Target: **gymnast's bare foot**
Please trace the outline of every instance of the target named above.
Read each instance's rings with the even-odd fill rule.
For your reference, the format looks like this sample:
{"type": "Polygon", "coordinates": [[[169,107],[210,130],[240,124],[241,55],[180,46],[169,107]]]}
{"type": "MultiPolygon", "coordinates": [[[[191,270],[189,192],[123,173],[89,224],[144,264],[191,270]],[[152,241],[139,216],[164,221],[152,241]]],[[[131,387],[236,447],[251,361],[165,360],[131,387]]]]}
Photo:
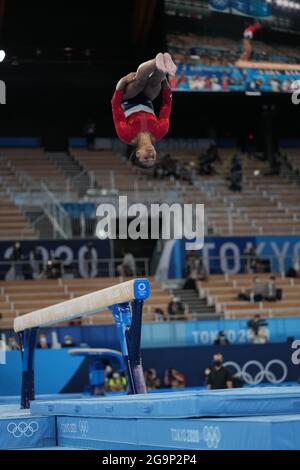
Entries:
{"type": "Polygon", "coordinates": [[[169,53],[165,53],[163,54],[164,60],[165,68],[167,72],[170,76],[174,76],[176,75],[177,67],[173,61],[171,56],[169,53]]]}

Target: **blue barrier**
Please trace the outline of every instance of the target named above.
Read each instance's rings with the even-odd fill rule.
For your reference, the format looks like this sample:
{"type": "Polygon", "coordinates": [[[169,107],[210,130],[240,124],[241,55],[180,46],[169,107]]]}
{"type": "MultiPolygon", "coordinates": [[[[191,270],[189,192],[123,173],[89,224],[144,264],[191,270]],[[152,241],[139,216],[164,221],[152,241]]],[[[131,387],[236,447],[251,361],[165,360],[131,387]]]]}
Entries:
{"type": "MultiPolygon", "coordinates": [[[[219,331],[224,330],[227,337],[231,344],[245,344],[249,343],[249,331],[247,327],[247,319],[243,320],[234,320],[188,321],[148,323],[144,324],[142,328],[142,347],[149,348],[179,346],[204,346],[213,345],[219,331]]],[[[118,342],[117,333],[114,325],[96,325],[94,326],[67,326],[54,328],[58,335],[58,340],[62,343],[65,335],[71,335],[76,346],[83,344],[87,344],[91,347],[98,347],[118,349],[118,342]]],[[[273,318],[267,319],[267,324],[266,330],[268,337],[269,343],[285,342],[290,337],[300,338],[300,315],[299,317],[283,318],[273,318]]],[[[52,329],[44,330],[47,335],[49,344],[51,344],[51,335],[52,329]]],[[[8,337],[11,333],[9,330],[3,330],[8,337]]]]}
{"type": "MultiPolygon", "coordinates": [[[[292,364],[292,355],[294,351],[288,343],[277,343],[279,344],[256,345],[233,345],[221,347],[212,346],[200,347],[143,348],[142,357],[144,369],[155,367],[163,385],[163,381],[165,370],[171,367],[178,369],[185,374],[187,387],[205,385],[204,369],[211,365],[213,354],[221,350],[226,361],[231,362],[230,369],[233,374],[240,372],[248,385],[258,385],[262,383],[279,384],[286,381],[291,382],[297,381],[300,376],[300,366],[292,364]]],[[[36,350],[36,394],[42,394],[57,393],[61,392],[68,393],[81,393],[88,380],[88,361],[80,357],[70,357],[66,349],[59,350],[36,350]]],[[[7,365],[0,365],[0,395],[16,395],[20,393],[21,361],[19,351],[9,351],[7,355],[7,365]]]]}
{"type": "Polygon", "coordinates": [[[36,137],[0,137],[0,146],[7,147],[24,147],[31,148],[35,147],[35,148],[40,146],[40,139],[36,137]]]}

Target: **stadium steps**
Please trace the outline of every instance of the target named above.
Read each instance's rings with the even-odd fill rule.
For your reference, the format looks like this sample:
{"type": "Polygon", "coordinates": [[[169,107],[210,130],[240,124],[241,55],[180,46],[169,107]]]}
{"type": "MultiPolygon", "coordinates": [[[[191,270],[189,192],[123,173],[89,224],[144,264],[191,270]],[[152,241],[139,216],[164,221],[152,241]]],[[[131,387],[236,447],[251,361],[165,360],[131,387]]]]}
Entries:
{"type": "Polygon", "coordinates": [[[198,294],[195,290],[185,289],[174,289],[173,294],[177,297],[179,297],[181,302],[187,307],[188,315],[193,317],[195,319],[209,320],[214,319],[218,319],[221,317],[216,312],[214,306],[209,306],[206,299],[200,299],[198,294]]]}
{"type": "Polygon", "coordinates": [[[85,195],[90,186],[90,181],[89,177],[87,173],[77,160],[71,155],[65,152],[52,152],[48,154],[49,159],[53,161],[58,168],[62,171],[68,181],[70,182],[71,186],[77,190],[79,197],[81,197],[85,195]]]}
{"type": "Polygon", "coordinates": [[[37,206],[30,206],[25,209],[26,217],[39,233],[39,238],[44,239],[52,239],[54,235],[53,232],[53,227],[49,219],[45,215],[41,209],[37,206]]]}

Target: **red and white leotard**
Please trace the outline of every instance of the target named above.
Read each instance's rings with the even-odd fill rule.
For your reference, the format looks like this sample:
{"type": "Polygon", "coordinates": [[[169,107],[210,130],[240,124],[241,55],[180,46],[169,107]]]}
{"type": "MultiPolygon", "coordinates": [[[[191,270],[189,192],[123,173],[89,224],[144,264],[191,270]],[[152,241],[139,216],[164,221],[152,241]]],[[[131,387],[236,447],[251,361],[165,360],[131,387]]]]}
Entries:
{"type": "Polygon", "coordinates": [[[251,25],[247,27],[244,31],[244,37],[252,39],[254,34],[263,27],[262,26],[262,25],[258,23],[257,24],[251,25]]]}
{"type": "Polygon", "coordinates": [[[162,104],[160,109],[159,118],[154,113],[142,111],[138,111],[131,114],[126,118],[125,114],[122,108],[123,92],[119,90],[116,90],[111,100],[113,117],[115,128],[119,138],[126,143],[130,144],[140,132],[149,132],[157,141],[162,139],[167,133],[169,129],[169,119],[171,111],[172,101],[172,90],[168,87],[162,90],[162,104]]]}

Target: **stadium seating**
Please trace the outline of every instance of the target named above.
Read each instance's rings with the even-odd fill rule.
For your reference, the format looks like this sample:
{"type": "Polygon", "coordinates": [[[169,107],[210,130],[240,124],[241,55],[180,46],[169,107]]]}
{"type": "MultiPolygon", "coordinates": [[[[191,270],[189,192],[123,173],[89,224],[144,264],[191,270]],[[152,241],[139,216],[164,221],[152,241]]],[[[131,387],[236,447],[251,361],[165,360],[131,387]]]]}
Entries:
{"type": "MultiPolygon", "coordinates": [[[[0,281],[0,311],[2,315],[2,319],[0,319],[0,328],[11,328],[13,319],[16,315],[20,315],[73,298],[113,285],[121,281],[119,278],[82,278],[80,279],[38,280],[28,280],[0,281]]],[[[156,307],[161,308],[164,312],[171,298],[170,293],[162,290],[150,276],[151,288],[151,296],[149,300],[145,302],[144,313],[143,317],[145,321],[153,321],[154,317],[154,310],[156,307]]],[[[90,316],[83,320],[83,324],[113,324],[113,317],[109,311],[103,311],[95,315],[90,316]]]]}
{"type": "Polygon", "coordinates": [[[0,158],[0,194],[1,198],[0,207],[0,240],[38,238],[38,233],[31,227],[29,222],[10,196],[11,192],[15,190],[18,191],[22,190],[22,186],[17,177],[14,173],[2,158],[0,158]]]}
{"type": "MultiPolygon", "coordinates": [[[[242,290],[251,290],[253,274],[238,274],[236,275],[211,275],[208,281],[203,281],[199,282],[198,286],[200,297],[207,299],[210,305],[215,305],[217,312],[221,313],[224,318],[249,318],[255,314],[259,314],[264,317],[282,317],[299,316],[300,312],[300,297],[299,293],[300,285],[300,279],[293,279],[281,277],[276,280],[277,287],[281,289],[283,294],[282,300],[274,302],[251,302],[239,300],[238,295],[242,290]]],[[[266,274],[258,274],[259,278],[263,281],[269,279],[270,273],[266,274]]]]}

